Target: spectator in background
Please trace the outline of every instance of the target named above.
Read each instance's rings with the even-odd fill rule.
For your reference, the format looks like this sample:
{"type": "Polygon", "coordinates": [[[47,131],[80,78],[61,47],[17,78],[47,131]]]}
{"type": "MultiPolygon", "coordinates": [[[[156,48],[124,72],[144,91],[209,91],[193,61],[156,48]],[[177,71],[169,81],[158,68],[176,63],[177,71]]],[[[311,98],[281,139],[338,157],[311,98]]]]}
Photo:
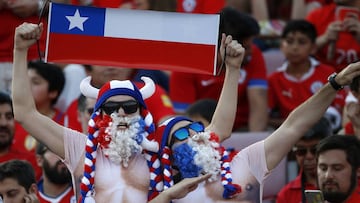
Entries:
{"type": "Polygon", "coordinates": [[[360,189],[358,180],[360,171],[360,142],[355,136],[332,135],[322,140],[317,146],[316,154],[317,166],[317,174],[319,187],[323,194],[326,201],[340,203],[356,203],[360,202],[360,189]]]}
{"type": "MultiPolygon", "coordinates": [[[[65,83],[65,78],[64,74],[62,70],[59,66],[53,64],[49,64],[39,61],[28,62],[28,70],[27,72],[31,82],[31,92],[35,100],[36,107],[40,113],[50,118],[60,124],[68,127],[68,121],[65,116],[65,114],[55,107],[55,105],[64,87],[65,83]]],[[[27,132],[23,129],[21,125],[17,123],[16,128],[14,140],[14,147],[23,151],[30,151],[35,154],[36,140],[27,132]]]]}
{"type": "MultiPolygon", "coordinates": [[[[12,77],[12,68],[13,48],[14,44],[13,39],[15,28],[19,25],[24,22],[28,22],[35,23],[42,22],[46,26],[47,21],[47,17],[46,13],[48,4],[43,4],[47,1],[39,0],[0,0],[0,18],[4,29],[0,29],[0,91],[4,91],[10,93],[12,77]],[[45,6],[42,18],[39,19],[40,10],[45,6]]],[[[45,52],[46,32],[44,32],[39,41],[40,49],[39,51],[36,45],[29,48],[28,59],[30,61],[35,59],[39,59],[39,54],[43,57],[45,52]]],[[[67,3],[67,0],[52,0],[52,2],[63,3],[67,3]]]]}
{"type": "Polygon", "coordinates": [[[15,122],[13,112],[12,102],[11,98],[8,94],[0,92],[0,163],[13,159],[26,160],[30,162],[34,168],[36,173],[36,179],[40,178],[41,174],[41,169],[37,165],[36,161],[35,154],[29,153],[26,151],[22,151],[14,147],[13,141],[15,132],[15,122]]]}
{"type": "Polygon", "coordinates": [[[317,48],[316,57],[322,62],[334,66],[337,73],[344,68],[350,63],[358,61],[360,58],[360,19],[359,21],[360,10],[358,15],[350,14],[345,14],[343,19],[337,14],[342,6],[351,7],[355,9],[360,9],[360,1],[356,0],[334,0],[334,3],[322,7],[312,11],[307,15],[306,19],[315,25],[318,35],[316,42],[317,48]]]}
{"type": "MultiPolygon", "coordinates": [[[[286,25],[281,36],[281,45],[280,49],[284,53],[286,60],[282,66],[268,77],[269,87],[268,94],[268,98],[270,113],[270,125],[276,128],[286,119],[290,112],[318,91],[327,81],[328,76],[335,72],[334,68],[321,63],[312,57],[310,56],[315,52],[316,46],[315,41],[317,36],[315,27],[310,23],[305,20],[291,20],[286,25]]],[[[329,113],[333,108],[338,121],[334,129],[339,129],[341,126],[341,113],[344,105],[345,93],[344,91],[339,91],[337,96],[330,108],[329,113]]]]}
{"type": "Polygon", "coordinates": [[[71,173],[69,171],[66,166],[58,156],[52,152],[47,149],[42,143],[38,142],[36,148],[36,154],[38,166],[42,168],[42,178],[37,182],[38,194],[41,203],[51,203],[56,202],[71,203],[75,203],[76,199],[72,185],[71,173]]]}
{"type": "Polygon", "coordinates": [[[36,181],[35,177],[34,170],[30,164],[26,161],[16,160],[12,160],[0,163],[0,190],[1,202],[6,203],[10,202],[13,203],[40,203],[37,196],[37,190],[36,181]]]}
{"type": "Polygon", "coordinates": [[[207,126],[211,123],[212,117],[215,111],[217,103],[217,101],[213,99],[201,99],[190,105],[186,110],[185,115],[192,119],[194,121],[198,121],[205,125],[203,126],[207,126]]]}
{"type": "MultiPolygon", "coordinates": [[[[260,50],[253,44],[253,38],[259,34],[259,26],[255,19],[232,8],[228,7],[221,10],[220,21],[220,28],[219,33],[225,33],[231,36],[242,44],[246,51],[244,60],[242,67],[239,71],[240,77],[238,84],[238,103],[237,114],[234,127],[234,130],[262,131],[266,129],[268,117],[267,108],[267,90],[266,69],[264,59],[260,50]]],[[[199,74],[174,72],[170,76],[170,97],[174,105],[174,108],[177,113],[184,113],[188,106],[200,99],[207,98],[218,100],[224,79],[224,71],[221,72],[219,76],[215,76],[199,74]]],[[[220,59],[218,53],[218,67],[221,67],[222,60],[220,59]]]]}
{"type": "Polygon", "coordinates": [[[316,166],[316,161],[315,157],[316,147],[319,142],[326,137],[332,135],[332,129],[329,121],[324,117],[323,117],[294,145],[292,151],[295,155],[298,166],[300,170],[298,176],[293,180],[283,187],[278,194],[276,201],[278,203],[306,203],[306,200],[304,191],[309,190],[318,189],[317,183],[316,166]]]}

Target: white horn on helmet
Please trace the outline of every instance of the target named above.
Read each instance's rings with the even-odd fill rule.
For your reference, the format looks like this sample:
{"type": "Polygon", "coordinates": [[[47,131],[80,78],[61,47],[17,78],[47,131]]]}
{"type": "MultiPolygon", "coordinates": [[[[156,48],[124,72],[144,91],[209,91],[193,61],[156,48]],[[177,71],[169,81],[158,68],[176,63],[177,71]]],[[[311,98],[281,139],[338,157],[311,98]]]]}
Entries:
{"type": "Polygon", "coordinates": [[[91,78],[91,76],[89,76],[85,78],[81,81],[80,86],[81,93],[85,96],[90,98],[97,99],[98,93],[99,91],[100,90],[94,87],[90,84],[91,78]]]}
{"type": "Polygon", "coordinates": [[[155,91],[155,85],[152,79],[148,77],[144,77],[144,76],[140,78],[145,82],[144,88],[143,86],[140,90],[139,90],[142,95],[142,96],[144,100],[148,98],[153,95],[153,94],[155,91]]]}

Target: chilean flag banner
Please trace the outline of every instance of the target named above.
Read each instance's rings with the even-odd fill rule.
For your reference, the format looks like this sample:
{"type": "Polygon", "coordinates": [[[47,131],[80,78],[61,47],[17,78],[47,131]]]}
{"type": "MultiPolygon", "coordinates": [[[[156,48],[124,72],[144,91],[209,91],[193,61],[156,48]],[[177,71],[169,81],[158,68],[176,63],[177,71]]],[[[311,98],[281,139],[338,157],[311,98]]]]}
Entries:
{"type": "Polygon", "coordinates": [[[48,62],[85,64],[132,68],[165,70],[209,74],[216,75],[216,64],[219,22],[219,15],[213,14],[187,14],[183,13],[135,10],[88,7],[51,3],[49,12],[47,41],[45,59],[48,62]]]}

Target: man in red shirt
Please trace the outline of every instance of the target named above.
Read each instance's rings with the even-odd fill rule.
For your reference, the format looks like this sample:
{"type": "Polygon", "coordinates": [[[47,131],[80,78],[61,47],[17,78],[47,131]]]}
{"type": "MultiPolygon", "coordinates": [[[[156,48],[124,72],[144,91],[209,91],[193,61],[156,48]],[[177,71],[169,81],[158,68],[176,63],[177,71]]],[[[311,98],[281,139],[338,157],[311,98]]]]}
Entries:
{"type": "MultiPolygon", "coordinates": [[[[266,69],[264,59],[260,50],[253,43],[254,37],[259,34],[259,26],[255,19],[234,9],[228,7],[222,10],[220,18],[220,33],[225,33],[228,35],[232,35],[234,39],[240,42],[246,51],[243,63],[244,64],[239,72],[240,76],[238,83],[238,103],[236,119],[234,126],[234,130],[240,129],[254,131],[262,131],[266,129],[268,116],[267,109],[267,90],[266,69]]],[[[176,72],[172,72],[170,76],[170,97],[174,105],[175,112],[183,113],[189,105],[200,99],[207,98],[218,100],[224,80],[225,72],[221,72],[219,76],[176,72]]],[[[221,61],[218,57],[218,64],[220,67],[221,61]]]]}
{"type": "Polygon", "coordinates": [[[337,72],[338,72],[344,68],[350,63],[358,61],[360,58],[360,21],[358,16],[354,15],[346,15],[344,19],[341,19],[337,14],[342,6],[351,7],[355,9],[360,9],[360,1],[354,0],[348,0],[344,1],[334,1],[334,3],[324,6],[311,12],[307,15],[306,19],[315,25],[318,35],[316,42],[318,48],[316,55],[321,62],[329,64],[335,67],[337,72]]]}
{"type": "Polygon", "coordinates": [[[0,92],[0,163],[10,160],[15,159],[26,160],[32,164],[32,166],[35,170],[37,179],[41,176],[41,171],[36,162],[35,154],[19,150],[14,148],[13,140],[14,136],[15,128],[15,122],[13,113],[12,102],[10,96],[5,93],[0,92]]]}
{"type": "Polygon", "coordinates": [[[304,194],[304,190],[310,190],[317,189],[316,161],[315,157],[316,147],[319,142],[324,138],[331,135],[332,131],[330,123],[327,119],[323,117],[315,126],[311,129],[294,145],[293,149],[300,171],[297,177],[282,188],[278,194],[276,202],[279,203],[305,203],[306,201],[304,194]]]}
{"type": "Polygon", "coordinates": [[[354,136],[333,135],[324,139],[318,144],[316,152],[317,167],[318,185],[324,196],[325,200],[329,202],[346,203],[356,203],[360,202],[360,188],[358,184],[358,176],[360,169],[360,141],[354,136]]]}
{"type": "Polygon", "coordinates": [[[71,173],[69,171],[66,166],[57,155],[50,151],[42,144],[38,142],[36,149],[36,154],[39,166],[42,168],[43,174],[41,179],[37,183],[38,193],[38,197],[41,203],[50,203],[54,202],[65,203],[75,203],[76,199],[72,185],[71,173]]]}

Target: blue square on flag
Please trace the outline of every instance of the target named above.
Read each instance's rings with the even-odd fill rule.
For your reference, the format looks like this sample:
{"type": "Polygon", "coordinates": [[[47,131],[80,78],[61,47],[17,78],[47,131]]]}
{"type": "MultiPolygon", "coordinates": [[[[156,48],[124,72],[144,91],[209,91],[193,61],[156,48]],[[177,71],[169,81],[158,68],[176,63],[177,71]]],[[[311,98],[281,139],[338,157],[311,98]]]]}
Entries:
{"type": "Polygon", "coordinates": [[[68,34],[76,34],[96,36],[104,36],[104,31],[105,9],[101,8],[88,7],[84,7],[67,5],[56,4],[52,4],[50,14],[50,21],[52,22],[50,25],[50,32],[68,34]]]}

